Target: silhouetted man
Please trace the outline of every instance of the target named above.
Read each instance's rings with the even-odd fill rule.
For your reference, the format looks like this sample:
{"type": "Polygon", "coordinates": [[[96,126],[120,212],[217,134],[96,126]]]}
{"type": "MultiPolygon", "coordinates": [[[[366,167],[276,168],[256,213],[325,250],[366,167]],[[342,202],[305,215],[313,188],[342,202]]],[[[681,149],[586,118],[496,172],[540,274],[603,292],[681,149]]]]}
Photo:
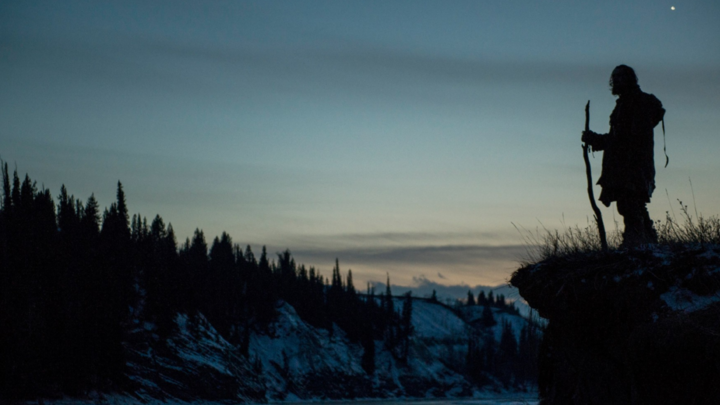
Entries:
{"type": "Polygon", "coordinates": [[[663,118],[665,112],[660,101],[654,95],[641,92],[634,70],[626,65],[619,65],[613,70],[610,81],[612,94],[618,96],[615,107],[610,117],[610,130],[608,134],[600,134],[590,131],[583,131],[582,141],[590,145],[593,151],[604,151],[601,176],[598,182],[602,189],[599,199],[604,205],[609,207],[611,202],[616,201],[618,212],[624,219],[623,246],[630,246],[646,243],[657,243],[657,235],[646,207],[655,188],[654,146],[653,129],[663,118]]]}

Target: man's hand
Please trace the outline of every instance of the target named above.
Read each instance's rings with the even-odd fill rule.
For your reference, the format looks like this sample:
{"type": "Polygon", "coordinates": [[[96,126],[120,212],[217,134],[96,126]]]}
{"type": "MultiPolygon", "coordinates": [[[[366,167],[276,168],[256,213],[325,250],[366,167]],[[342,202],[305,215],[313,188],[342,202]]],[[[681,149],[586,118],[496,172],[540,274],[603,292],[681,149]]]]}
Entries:
{"type": "Polygon", "coordinates": [[[606,145],[606,135],[599,134],[589,130],[582,131],[581,141],[589,146],[593,152],[601,151],[605,149],[606,145]]]}

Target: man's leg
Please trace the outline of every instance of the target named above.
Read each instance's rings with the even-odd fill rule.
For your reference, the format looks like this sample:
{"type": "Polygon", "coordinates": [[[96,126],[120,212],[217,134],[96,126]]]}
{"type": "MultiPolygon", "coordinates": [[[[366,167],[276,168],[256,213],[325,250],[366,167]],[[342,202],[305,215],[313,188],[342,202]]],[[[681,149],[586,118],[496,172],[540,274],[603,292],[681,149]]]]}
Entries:
{"type": "Polygon", "coordinates": [[[623,233],[623,245],[626,247],[647,243],[657,243],[657,234],[653,227],[653,223],[649,216],[645,202],[639,199],[633,198],[622,198],[617,201],[617,208],[619,213],[623,216],[624,220],[625,229],[623,233]]]}
{"type": "Polygon", "coordinates": [[[629,247],[639,245],[641,242],[641,236],[643,232],[643,228],[642,217],[639,216],[636,204],[633,204],[633,200],[628,198],[622,198],[617,200],[616,204],[617,204],[618,213],[623,216],[624,224],[623,238],[622,247],[629,247]]]}
{"type": "Polygon", "coordinates": [[[658,236],[657,232],[654,227],[654,223],[650,217],[645,203],[643,203],[642,206],[643,219],[644,231],[646,242],[644,243],[651,243],[656,244],[658,241],[658,236]]]}

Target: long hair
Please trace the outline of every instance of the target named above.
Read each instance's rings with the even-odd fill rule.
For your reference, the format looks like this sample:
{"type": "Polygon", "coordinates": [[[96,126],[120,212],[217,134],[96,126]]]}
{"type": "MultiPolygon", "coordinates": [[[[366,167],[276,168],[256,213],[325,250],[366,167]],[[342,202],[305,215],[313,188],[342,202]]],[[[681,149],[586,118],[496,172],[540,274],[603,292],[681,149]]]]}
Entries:
{"type": "Polygon", "coordinates": [[[623,87],[627,87],[628,89],[639,88],[637,76],[633,68],[623,64],[615,67],[611,75],[609,82],[610,87],[613,88],[614,86],[614,78],[618,80],[623,87]]]}

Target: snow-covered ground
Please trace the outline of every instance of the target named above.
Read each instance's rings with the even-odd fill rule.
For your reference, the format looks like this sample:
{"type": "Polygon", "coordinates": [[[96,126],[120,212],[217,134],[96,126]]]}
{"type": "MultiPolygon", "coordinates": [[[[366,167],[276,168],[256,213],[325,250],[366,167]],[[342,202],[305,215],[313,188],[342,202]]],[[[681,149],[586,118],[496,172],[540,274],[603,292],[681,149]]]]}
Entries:
{"type": "MultiPolygon", "coordinates": [[[[467,324],[453,312],[437,304],[422,300],[413,300],[412,321],[416,337],[442,339],[456,337],[466,333],[467,324]]],[[[401,310],[404,300],[396,300],[395,306],[401,310]]]]}
{"type": "MultiPolygon", "coordinates": [[[[478,389],[465,375],[468,340],[476,332],[472,323],[482,315],[482,305],[461,310],[421,299],[413,299],[412,319],[414,330],[407,360],[402,362],[386,348],[381,340],[375,341],[375,371],[370,375],[363,369],[361,361],[364,351],[360,344],[351,342],[337,326],[332,331],[312,326],[303,321],[289,304],[280,302],[277,308],[278,316],[268,327],[253,332],[250,337],[248,358],[242,356],[236,347],[223,338],[200,313],[191,319],[184,315],[177,316],[178,331],[167,342],[164,349],[156,351],[145,342],[157,338],[152,329],[139,327],[136,332],[135,344],[129,346],[128,376],[135,384],[133,397],[118,395],[105,396],[96,395],[87,400],[44,401],[49,404],[68,405],[99,403],[122,405],[144,402],[154,404],[160,397],[172,404],[179,403],[216,404],[198,398],[224,399],[231,398],[243,402],[314,402],[347,398],[371,399],[374,405],[420,398],[456,398],[452,399],[428,401],[428,405],[451,405],[464,398],[473,398],[469,405],[534,403],[532,393],[520,403],[497,382],[478,389]]],[[[503,322],[511,322],[517,339],[521,329],[529,321],[519,316],[494,308],[493,313],[498,323],[491,332],[499,341],[503,322]]],[[[401,313],[405,299],[396,298],[395,309],[401,313]]]]}
{"type": "MultiPolygon", "coordinates": [[[[445,400],[424,400],[402,399],[391,401],[384,400],[372,401],[327,401],[321,402],[330,405],[452,405],[536,405],[540,402],[529,395],[524,396],[516,395],[512,396],[504,395],[496,395],[494,398],[490,396],[483,398],[464,400],[449,399],[445,400]]],[[[95,395],[95,398],[84,400],[71,399],[53,400],[47,400],[41,401],[45,405],[96,405],[100,404],[109,405],[136,405],[140,403],[137,399],[122,395],[95,395]]],[[[228,405],[227,401],[196,401],[188,402],[170,399],[165,401],[157,400],[144,403],[144,405],[228,405]]],[[[310,402],[282,402],[285,404],[307,404],[310,402]]],[[[26,405],[35,405],[39,402],[33,401],[27,401],[26,405]]],[[[321,403],[314,400],[312,403],[321,403]]]]}
{"type": "Polygon", "coordinates": [[[694,293],[688,289],[676,286],[672,286],[668,291],[661,295],[661,298],[671,310],[686,313],[693,312],[707,307],[712,304],[720,301],[720,291],[706,296],[704,296],[694,293]]]}

